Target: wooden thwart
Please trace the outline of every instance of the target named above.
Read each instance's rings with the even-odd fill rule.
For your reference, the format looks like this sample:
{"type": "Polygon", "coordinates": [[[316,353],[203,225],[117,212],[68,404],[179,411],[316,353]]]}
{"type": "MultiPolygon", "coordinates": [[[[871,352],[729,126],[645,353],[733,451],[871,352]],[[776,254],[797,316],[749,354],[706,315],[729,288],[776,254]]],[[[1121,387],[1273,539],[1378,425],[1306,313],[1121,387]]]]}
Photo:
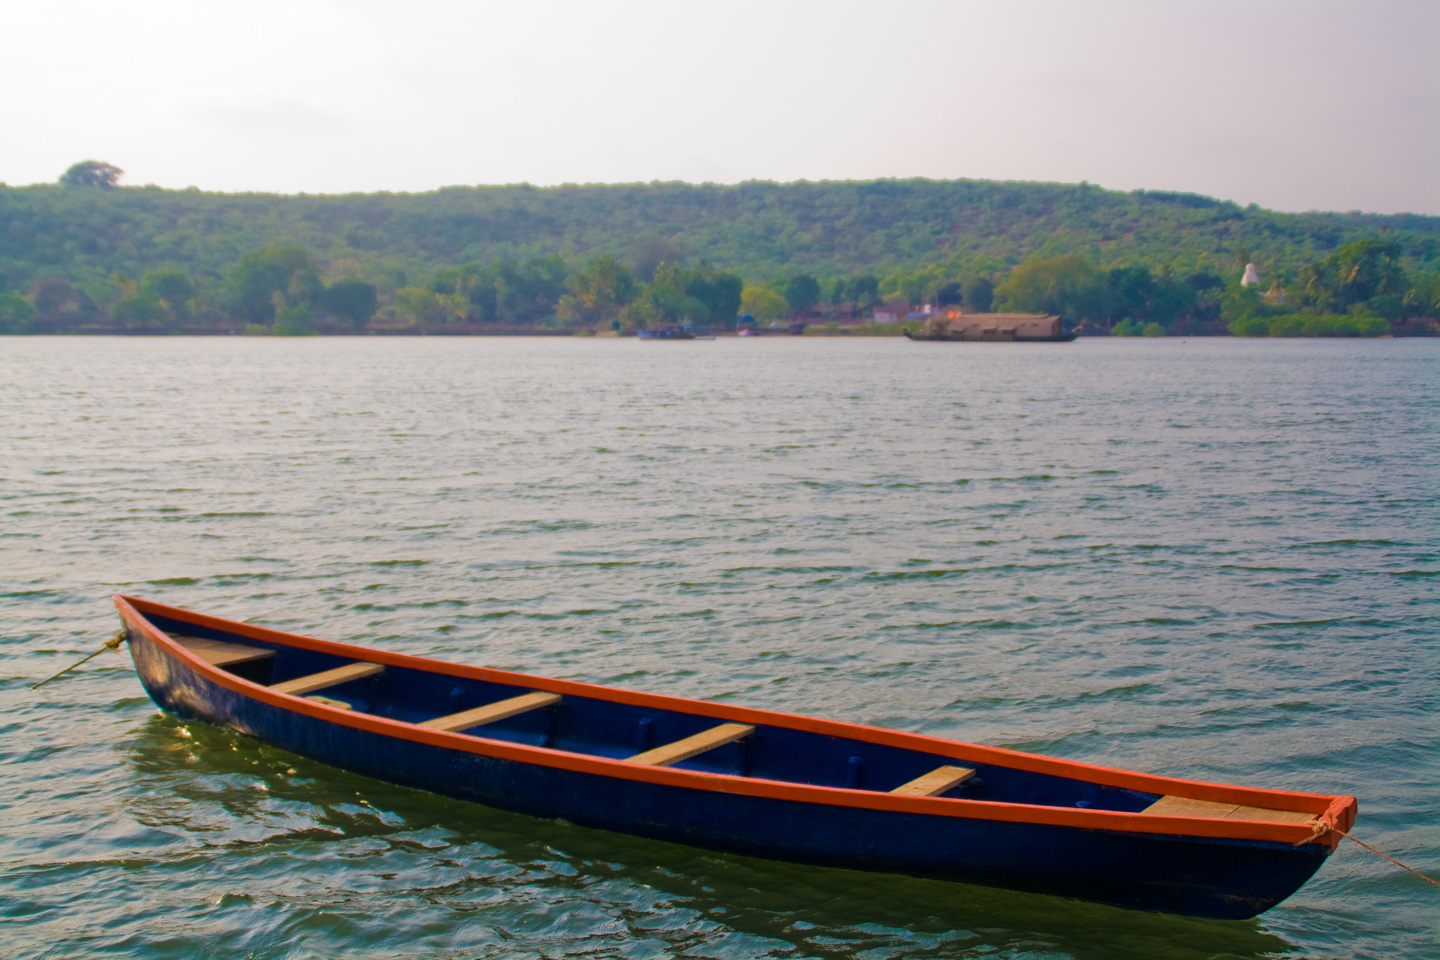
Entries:
{"type": "Polygon", "coordinates": [[[373,663],[358,662],[272,685],[269,689],[282,693],[301,696],[332,686],[380,673],[385,669],[383,665],[373,663]]]}
{"type": "Polygon", "coordinates": [[[747,736],[754,732],[754,726],[734,723],[720,725],[689,737],[649,750],[628,758],[629,762],[654,766],[667,766],[747,736]]]}
{"type": "Polygon", "coordinates": [[[416,726],[445,731],[456,731],[494,722],[529,711],[554,705],[562,699],[557,693],[532,692],[491,704],[420,722],[416,726]]]}
{"type": "Polygon", "coordinates": [[[935,770],[921,776],[890,791],[893,795],[921,797],[937,796],[974,777],[977,773],[974,769],[952,766],[941,766],[935,770]]]}
{"type": "Polygon", "coordinates": [[[306,696],[307,700],[338,709],[345,710],[353,710],[353,705],[348,702],[317,695],[306,696]]]}
{"type": "Polygon", "coordinates": [[[202,637],[169,634],[172,639],[213,666],[224,667],[275,657],[275,651],[269,649],[246,646],[202,637]]]}
{"type": "Polygon", "coordinates": [[[1164,796],[1144,810],[1146,814],[1167,816],[1241,820],[1256,820],[1281,823],[1308,823],[1315,820],[1318,815],[1303,812],[1246,806],[1232,803],[1200,800],[1170,796],[1164,796]]]}

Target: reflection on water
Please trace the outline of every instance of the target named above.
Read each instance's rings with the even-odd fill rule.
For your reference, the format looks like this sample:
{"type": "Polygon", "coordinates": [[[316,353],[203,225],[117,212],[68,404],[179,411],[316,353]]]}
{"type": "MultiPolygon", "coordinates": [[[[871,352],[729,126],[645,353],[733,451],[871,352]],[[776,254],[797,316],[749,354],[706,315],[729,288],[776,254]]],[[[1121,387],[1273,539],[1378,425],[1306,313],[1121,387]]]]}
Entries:
{"type": "Polygon", "coordinates": [[[662,957],[704,947],[704,955],[758,956],[1021,955],[1049,951],[1076,958],[1266,956],[1287,950],[1286,941],[1260,930],[1258,922],[1224,923],[1154,915],[976,886],[793,865],[729,856],[507,813],[359,777],[207,725],[154,715],[143,724],[135,742],[120,748],[142,789],[132,808],[141,824],[168,833],[186,846],[162,866],[203,877],[214,859],[244,857],[245,871],[213,898],[261,911],[272,902],[291,904],[302,890],[309,911],[383,916],[391,938],[412,929],[466,948],[477,923],[502,943],[520,937],[563,944],[568,952],[656,949],[662,957]]]}

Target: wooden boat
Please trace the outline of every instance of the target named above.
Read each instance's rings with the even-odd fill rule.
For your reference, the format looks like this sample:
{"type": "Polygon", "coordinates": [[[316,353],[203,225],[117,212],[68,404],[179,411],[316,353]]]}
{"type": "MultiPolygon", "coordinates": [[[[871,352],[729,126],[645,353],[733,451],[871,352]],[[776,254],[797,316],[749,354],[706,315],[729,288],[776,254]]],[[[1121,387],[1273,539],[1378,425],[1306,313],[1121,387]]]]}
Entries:
{"type": "Polygon", "coordinates": [[[1019,313],[966,313],[956,308],[946,308],[943,312],[926,315],[923,330],[916,332],[907,330],[903,333],[910,341],[947,342],[1003,342],[1048,343],[1072,342],[1079,336],[1080,326],[1066,333],[1060,315],[1019,313]]]}
{"type": "Polygon", "coordinates": [[[1251,918],[1292,894],[1322,865],[1357,814],[1354,798],[1185,781],[872,727],[473,667],[305,637],[119,595],[116,604],[142,684],[156,704],[180,717],[219,724],[317,760],[385,780],[510,810],[686,844],[768,858],[1004,886],[1139,908],[1222,918],[1251,918]]]}
{"type": "Polygon", "coordinates": [[[1040,343],[1065,343],[1072,342],[1078,338],[1079,333],[1075,331],[1053,335],[1032,336],[1016,335],[973,336],[944,334],[931,334],[919,333],[906,330],[904,334],[907,339],[917,342],[965,342],[980,343],[993,342],[1040,343]]]}
{"type": "Polygon", "coordinates": [[[698,337],[688,328],[683,328],[676,326],[662,326],[652,329],[643,329],[637,330],[637,337],[642,340],[694,340],[698,337]]]}

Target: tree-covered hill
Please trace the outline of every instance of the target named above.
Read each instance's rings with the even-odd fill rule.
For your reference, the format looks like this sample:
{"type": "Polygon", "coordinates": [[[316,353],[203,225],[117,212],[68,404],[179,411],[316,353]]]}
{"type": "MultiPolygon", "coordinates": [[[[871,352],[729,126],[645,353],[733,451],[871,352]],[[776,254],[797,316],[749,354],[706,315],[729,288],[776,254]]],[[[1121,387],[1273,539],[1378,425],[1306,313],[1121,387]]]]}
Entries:
{"type": "Polygon", "coordinates": [[[348,316],[362,329],[376,309],[390,323],[591,323],[617,315],[723,319],[743,285],[747,311],[802,312],[818,301],[847,302],[858,311],[881,299],[985,305],[991,303],[1060,311],[1111,326],[1124,318],[1193,330],[1262,313],[1257,298],[1220,302],[1246,262],[1258,263],[1273,309],[1287,303],[1327,313],[1367,310],[1390,319],[1436,315],[1440,279],[1440,217],[1346,213],[1285,214],[1186,193],[1112,191],[1084,184],[908,180],[695,185],[680,183],[449,188],[425,194],[304,195],[226,194],[116,186],[120,170],[91,160],[70,169],[58,184],[0,188],[0,330],[189,329],[226,322],[270,325],[285,317],[348,316]],[[1339,273],[1358,256],[1373,279],[1347,280],[1339,273]],[[662,287],[654,282],[661,264],[670,265],[662,287]]]}
{"type": "Polygon", "coordinates": [[[544,188],[521,186],[450,188],[424,194],[306,195],[221,194],[141,188],[90,189],[47,185],[0,189],[0,269],[12,290],[24,289],[40,275],[57,274],[78,283],[170,267],[218,277],[248,251],[275,242],[298,242],[328,270],[426,273],[442,265],[553,253],[569,261],[608,252],[628,261],[671,257],[706,261],[752,280],[801,271],[824,277],[937,265],[955,272],[997,271],[1034,255],[1089,254],[1099,266],[1131,264],[1231,271],[1237,255],[1245,254],[1267,271],[1292,268],[1327,255],[1348,241],[1365,238],[1396,241],[1410,266],[1428,269],[1440,253],[1440,218],[1415,215],[1283,214],[1188,194],[1110,191],[1087,185],[969,181],[884,180],[867,182],[593,185],[544,188]]]}

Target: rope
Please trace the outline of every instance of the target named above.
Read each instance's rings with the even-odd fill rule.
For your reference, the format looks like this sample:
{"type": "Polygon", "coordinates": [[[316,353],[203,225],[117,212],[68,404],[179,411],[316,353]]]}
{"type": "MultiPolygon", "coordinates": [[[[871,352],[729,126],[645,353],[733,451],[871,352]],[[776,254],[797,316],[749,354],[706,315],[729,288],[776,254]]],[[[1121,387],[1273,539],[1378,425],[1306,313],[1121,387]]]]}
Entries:
{"type": "Polygon", "coordinates": [[[126,631],[122,628],[109,640],[104,643],[100,649],[72,665],[68,666],[54,675],[31,686],[32,691],[58,678],[80,666],[107,650],[118,651],[118,647],[127,639],[126,631]]]}
{"type": "Polygon", "coordinates": [[[1410,873],[1435,886],[1440,887],[1440,882],[1404,864],[1390,856],[1364,842],[1357,839],[1336,827],[1335,832],[1357,844],[1367,850],[1400,867],[1410,873]]]}

